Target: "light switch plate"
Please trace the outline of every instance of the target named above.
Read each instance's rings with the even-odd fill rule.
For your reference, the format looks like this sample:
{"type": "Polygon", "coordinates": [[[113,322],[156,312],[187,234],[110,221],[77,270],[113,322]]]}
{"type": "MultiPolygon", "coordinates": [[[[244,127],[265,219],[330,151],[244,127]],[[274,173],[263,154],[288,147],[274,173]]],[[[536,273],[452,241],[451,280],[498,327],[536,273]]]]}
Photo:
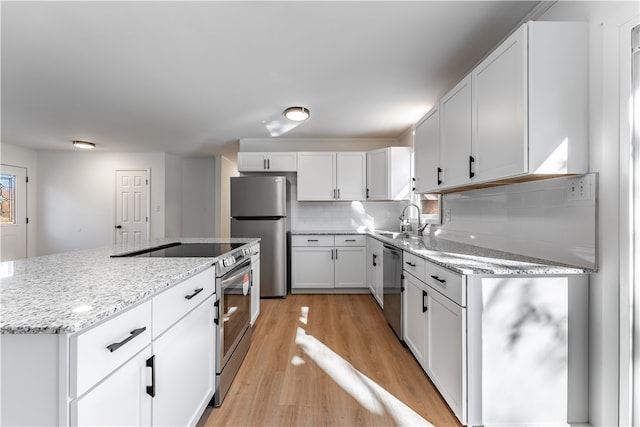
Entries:
{"type": "Polygon", "coordinates": [[[591,200],[591,187],[589,179],[585,176],[577,177],[578,178],[568,180],[567,197],[567,201],[591,200]]]}

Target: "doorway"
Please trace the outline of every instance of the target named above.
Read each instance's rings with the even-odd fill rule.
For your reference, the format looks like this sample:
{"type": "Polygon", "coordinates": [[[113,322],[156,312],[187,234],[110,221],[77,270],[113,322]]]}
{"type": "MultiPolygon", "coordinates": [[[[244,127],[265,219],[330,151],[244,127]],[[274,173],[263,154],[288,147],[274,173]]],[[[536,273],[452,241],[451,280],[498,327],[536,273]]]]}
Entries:
{"type": "Polygon", "coordinates": [[[116,170],[116,204],[115,227],[115,243],[124,246],[135,245],[148,240],[149,230],[149,191],[148,170],[116,170]]]}
{"type": "Polygon", "coordinates": [[[0,165],[0,261],[6,261],[26,258],[27,254],[27,177],[26,168],[6,165],[0,165]]]}

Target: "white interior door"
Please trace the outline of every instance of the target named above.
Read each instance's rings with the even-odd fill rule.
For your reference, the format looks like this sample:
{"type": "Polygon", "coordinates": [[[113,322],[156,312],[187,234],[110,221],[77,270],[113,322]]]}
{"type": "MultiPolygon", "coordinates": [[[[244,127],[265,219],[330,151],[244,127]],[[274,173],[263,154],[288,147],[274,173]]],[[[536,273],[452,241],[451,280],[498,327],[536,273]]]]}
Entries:
{"type": "Polygon", "coordinates": [[[116,173],[116,211],[115,236],[116,244],[128,245],[136,243],[148,241],[148,175],[146,170],[118,170],[116,173]]]}
{"type": "Polygon", "coordinates": [[[26,258],[27,254],[27,229],[26,196],[27,192],[26,185],[26,168],[4,165],[0,165],[0,261],[5,261],[26,258]]]}

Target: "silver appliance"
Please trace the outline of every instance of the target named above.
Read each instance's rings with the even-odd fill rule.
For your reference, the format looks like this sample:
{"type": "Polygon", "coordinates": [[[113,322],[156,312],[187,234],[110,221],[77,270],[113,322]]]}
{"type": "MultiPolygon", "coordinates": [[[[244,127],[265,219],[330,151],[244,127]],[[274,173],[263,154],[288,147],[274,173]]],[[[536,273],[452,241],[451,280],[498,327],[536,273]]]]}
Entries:
{"type": "Polygon", "coordinates": [[[385,244],[383,247],[383,311],[385,318],[394,332],[401,341],[403,340],[402,329],[402,292],[404,291],[402,277],[402,251],[394,247],[385,244]]]}
{"type": "Polygon", "coordinates": [[[243,176],[231,178],[231,237],[240,237],[261,238],[260,297],[287,297],[287,233],[286,200],[287,196],[285,176],[243,176]]]}
{"type": "Polygon", "coordinates": [[[251,293],[252,289],[251,260],[250,250],[248,249],[222,258],[216,264],[216,315],[214,321],[216,325],[216,388],[213,400],[214,406],[219,407],[224,399],[249,349],[251,342],[252,330],[250,326],[251,314],[251,293]]]}

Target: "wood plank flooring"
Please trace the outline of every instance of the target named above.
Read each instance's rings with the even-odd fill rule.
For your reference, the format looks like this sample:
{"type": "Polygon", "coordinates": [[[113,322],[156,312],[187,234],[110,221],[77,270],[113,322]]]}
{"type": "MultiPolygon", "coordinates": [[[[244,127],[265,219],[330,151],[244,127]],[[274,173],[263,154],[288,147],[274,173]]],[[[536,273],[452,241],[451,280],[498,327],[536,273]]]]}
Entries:
{"type": "Polygon", "coordinates": [[[411,354],[396,338],[371,295],[290,295],[285,299],[261,299],[261,314],[255,325],[252,345],[221,407],[207,409],[197,426],[376,426],[421,425],[460,426],[457,420],[411,354]]]}

